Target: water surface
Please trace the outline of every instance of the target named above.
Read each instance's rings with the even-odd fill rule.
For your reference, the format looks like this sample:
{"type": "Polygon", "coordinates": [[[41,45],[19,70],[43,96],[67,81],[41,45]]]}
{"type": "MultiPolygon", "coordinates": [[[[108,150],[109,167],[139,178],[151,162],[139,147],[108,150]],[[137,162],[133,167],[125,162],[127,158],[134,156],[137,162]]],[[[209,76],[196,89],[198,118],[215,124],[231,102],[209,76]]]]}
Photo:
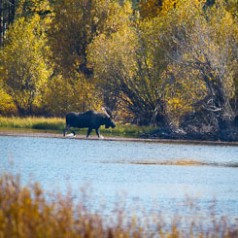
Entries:
{"type": "Polygon", "coordinates": [[[43,188],[49,191],[57,191],[66,192],[69,185],[76,197],[82,187],[86,187],[91,196],[88,202],[94,208],[99,204],[103,203],[110,207],[122,200],[127,207],[145,207],[153,210],[158,208],[169,213],[179,209],[185,212],[187,205],[186,201],[188,197],[196,200],[201,209],[205,211],[216,201],[216,213],[238,217],[238,147],[232,146],[190,145],[136,142],[130,142],[99,140],[79,140],[65,139],[0,136],[0,173],[9,172],[20,175],[24,184],[32,180],[40,182],[43,188]]]}

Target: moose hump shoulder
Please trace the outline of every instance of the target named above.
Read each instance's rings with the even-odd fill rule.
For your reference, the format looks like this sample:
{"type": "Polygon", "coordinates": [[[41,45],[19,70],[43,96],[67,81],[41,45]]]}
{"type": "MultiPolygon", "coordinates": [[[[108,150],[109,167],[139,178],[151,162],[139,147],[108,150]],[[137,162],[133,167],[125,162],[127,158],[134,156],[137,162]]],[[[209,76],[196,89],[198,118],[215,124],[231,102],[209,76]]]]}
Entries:
{"type": "Polygon", "coordinates": [[[72,112],[66,114],[66,127],[64,130],[64,137],[68,131],[72,132],[75,136],[75,131],[72,130],[71,127],[80,128],[88,128],[87,134],[87,138],[89,136],[93,129],[95,129],[96,133],[99,138],[101,138],[100,132],[99,129],[101,125],[105,125],[105,128],[113,128],[116,126],[114,122],[111,117],[106,111],[102,113],[101,112],[97,112],[93,110],[91,110],[84,112],[80,113],[72,112]]]}

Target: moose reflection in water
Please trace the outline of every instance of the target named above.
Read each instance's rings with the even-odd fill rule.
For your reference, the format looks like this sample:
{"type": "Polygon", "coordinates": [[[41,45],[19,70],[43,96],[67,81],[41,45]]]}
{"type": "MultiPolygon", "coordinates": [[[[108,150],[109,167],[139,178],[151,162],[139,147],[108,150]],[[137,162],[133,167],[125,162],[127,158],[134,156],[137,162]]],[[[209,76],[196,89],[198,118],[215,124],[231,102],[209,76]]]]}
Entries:
{"type": "Polygon", "coordinates": [[[80,113],[71,112],[66,115],[66,127],[64,130],[64,137],[68,131],[72,132],[75,136],[75,131],[72,130],[71,127],[80,128],[88,128],[87,134],[87,138],[89,136],[93,129],[95,129],[96,133],[99,138],[103,138],[100,134],[100,133],[99,129],[101,125],[105,125],[105,128],[115,128],[115,126],[116,126],[111,117],[106,111],[102,113],[97,112],[92,110],[86,112],[80,113]]]}

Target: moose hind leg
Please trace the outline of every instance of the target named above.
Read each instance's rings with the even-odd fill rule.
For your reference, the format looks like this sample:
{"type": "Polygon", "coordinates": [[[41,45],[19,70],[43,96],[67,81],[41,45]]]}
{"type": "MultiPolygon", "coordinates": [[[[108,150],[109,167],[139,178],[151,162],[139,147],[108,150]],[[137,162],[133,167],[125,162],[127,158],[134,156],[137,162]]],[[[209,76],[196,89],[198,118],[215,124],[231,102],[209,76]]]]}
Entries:
{"type": "Polygon", "coordinates": [[[90,137],[89,136],[92,131],[92,128],[88,128],[87,134],[86,137],[90,137]]]}
{"type": "Polygon", "coordinates": [[[65,128],[63,131],[63,136],[66,136],[66,134],[69,130],[69,126],[67,124],[65,128]]]}
{"type": "Polygon", "coordinates": [[[74,137],[76,135],[75,130],[74,132],[71,128],[70,130],[73,134],[74,137]]]}

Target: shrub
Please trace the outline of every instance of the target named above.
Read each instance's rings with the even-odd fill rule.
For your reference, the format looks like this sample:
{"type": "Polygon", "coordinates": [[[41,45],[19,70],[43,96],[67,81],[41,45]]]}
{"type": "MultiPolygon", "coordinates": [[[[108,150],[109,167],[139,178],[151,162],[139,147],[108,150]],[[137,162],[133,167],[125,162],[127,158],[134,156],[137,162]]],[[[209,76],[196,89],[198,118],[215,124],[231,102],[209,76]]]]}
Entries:
{"type": "Polygon", "coordinates": [[[17,113],[17,108],[11,96],[5,92],[1,87],[0,89],[0,115],[8,116],[11,115],[16,115],[17,113]]]}

